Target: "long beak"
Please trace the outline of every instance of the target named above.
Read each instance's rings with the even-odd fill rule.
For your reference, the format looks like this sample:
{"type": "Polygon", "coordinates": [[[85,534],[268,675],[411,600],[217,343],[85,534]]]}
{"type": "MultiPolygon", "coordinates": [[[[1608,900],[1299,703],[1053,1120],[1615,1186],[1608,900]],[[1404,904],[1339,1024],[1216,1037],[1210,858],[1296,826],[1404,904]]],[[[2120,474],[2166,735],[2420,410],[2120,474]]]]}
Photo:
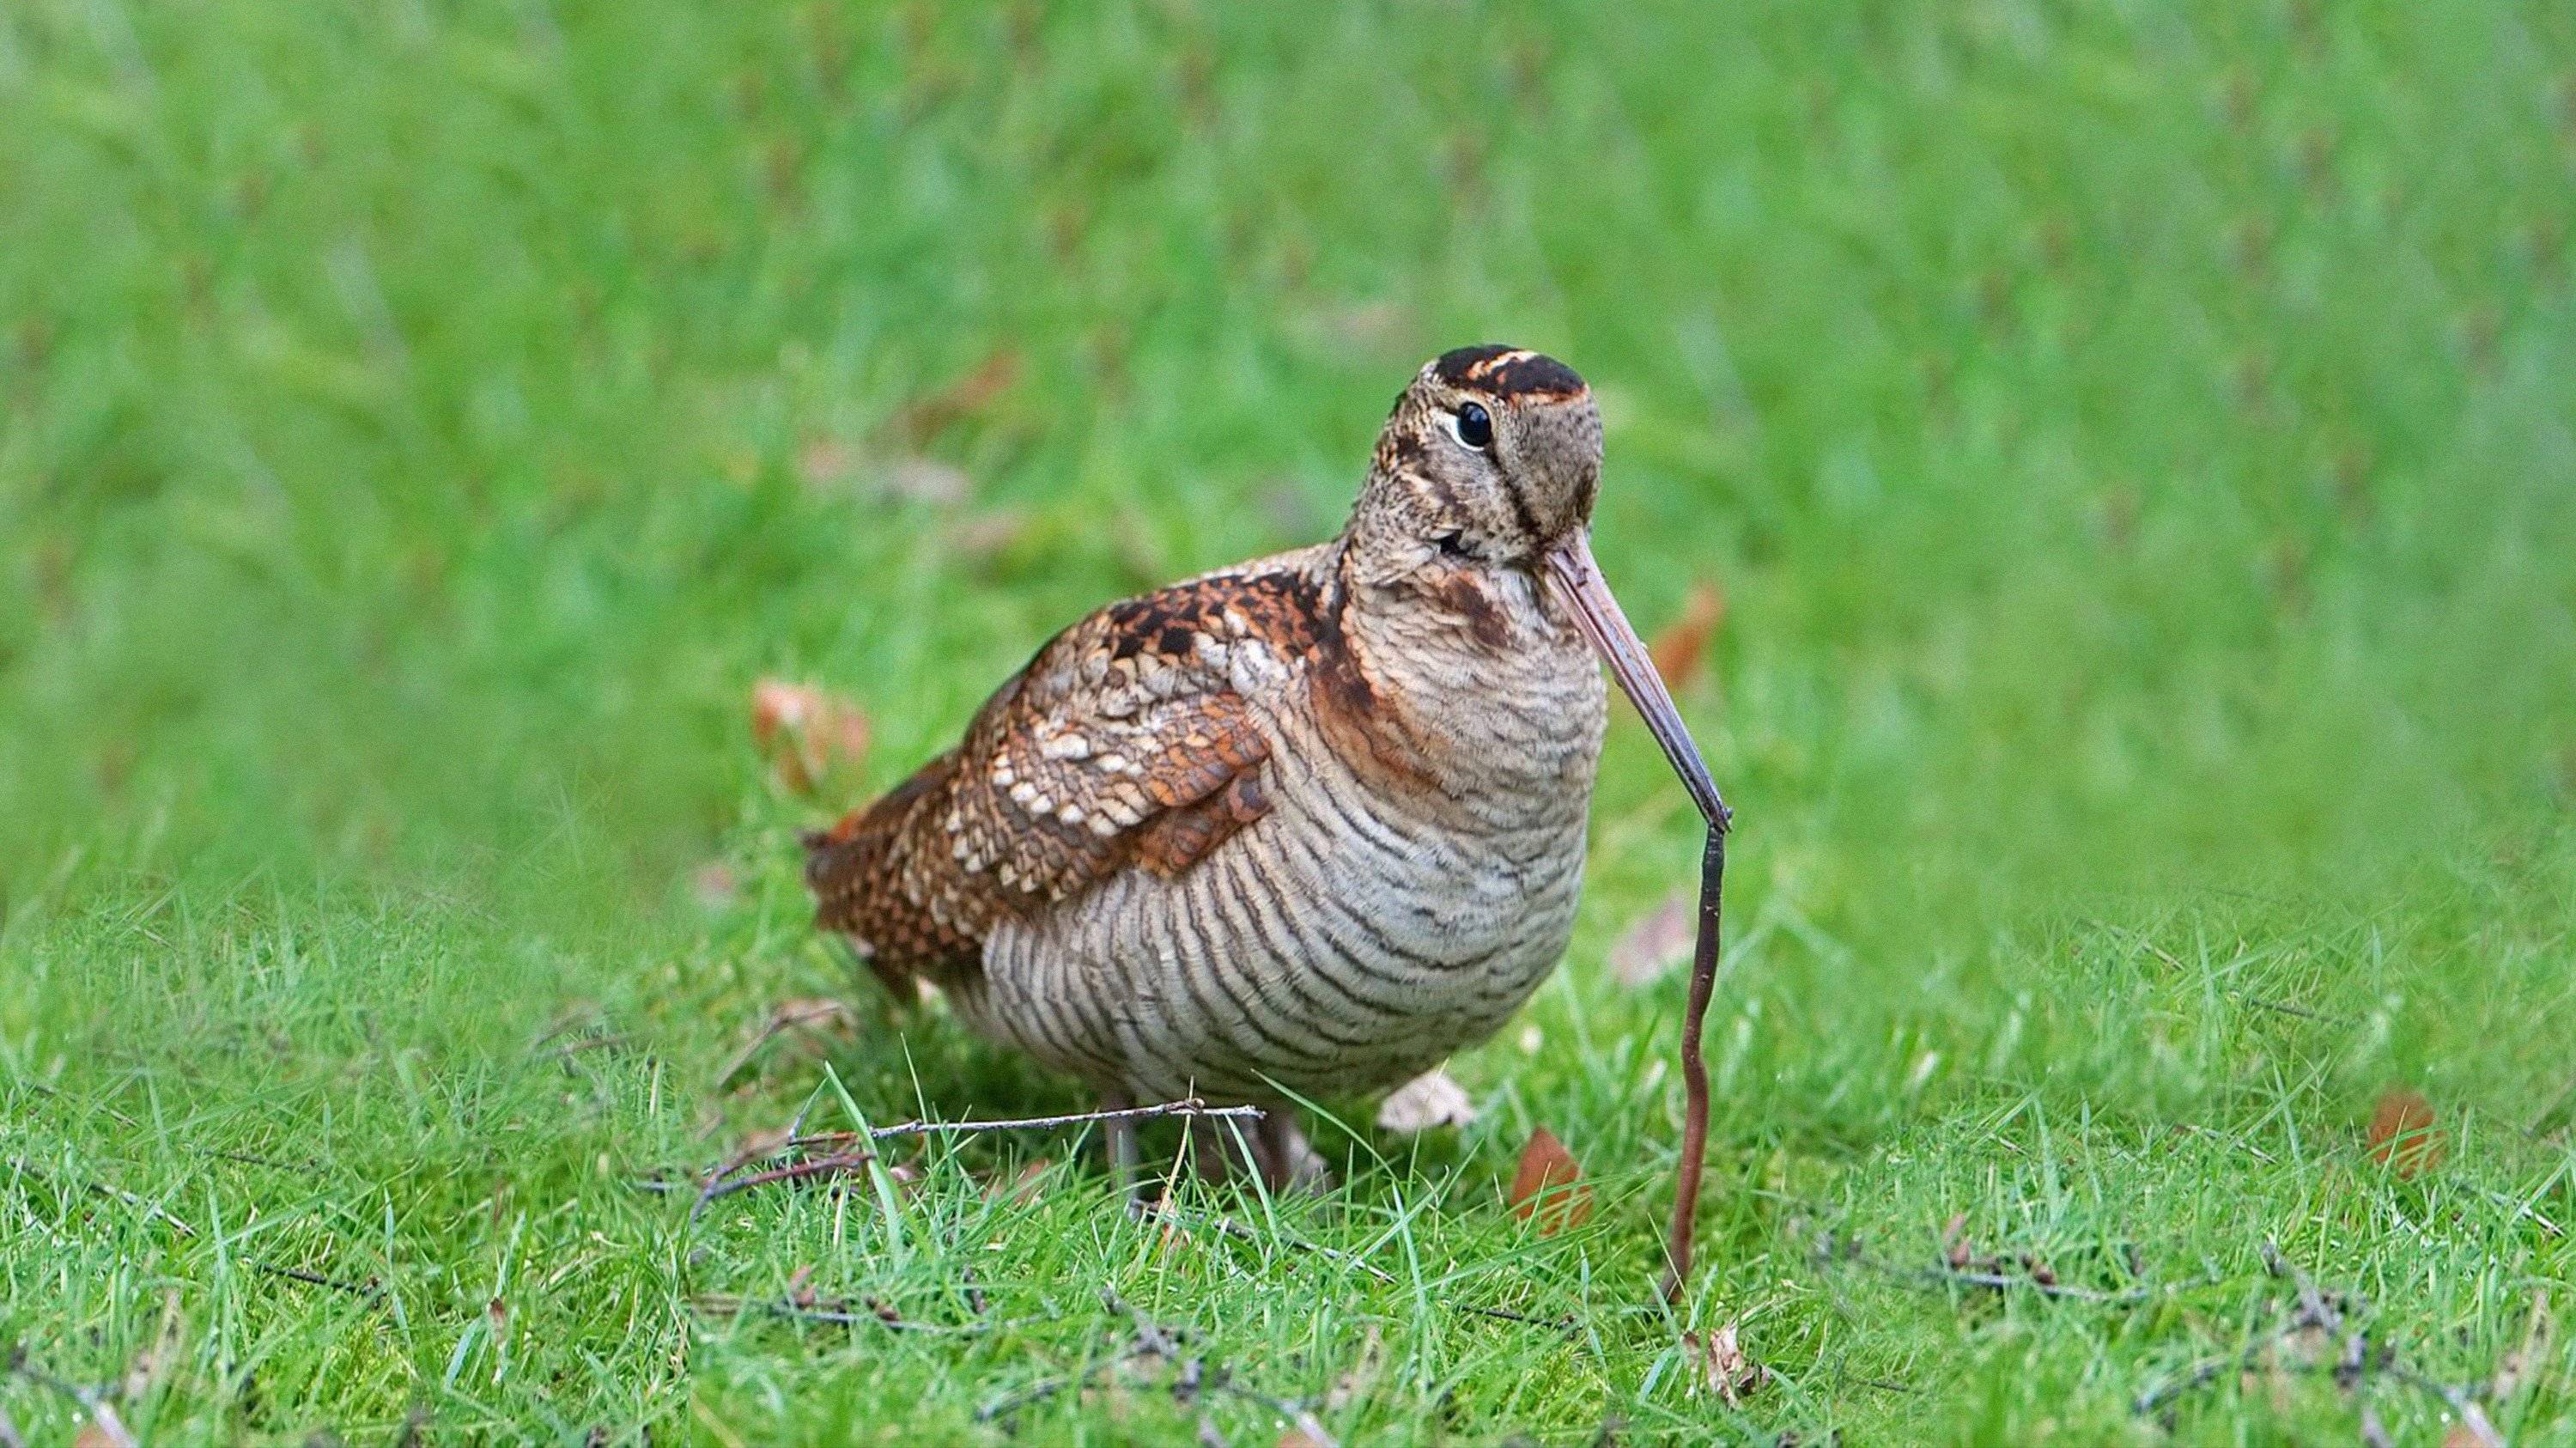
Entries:
{"type": "Polygon", "coordinates": [[[1649,654],[1606,584],[1589,547],[1588,530],[1577,530],[1564,542],[1544,554],[1549,582],[1637,709],[1704,818],[1715,830],[1724,831],[1731,815],[1649,654]]]}

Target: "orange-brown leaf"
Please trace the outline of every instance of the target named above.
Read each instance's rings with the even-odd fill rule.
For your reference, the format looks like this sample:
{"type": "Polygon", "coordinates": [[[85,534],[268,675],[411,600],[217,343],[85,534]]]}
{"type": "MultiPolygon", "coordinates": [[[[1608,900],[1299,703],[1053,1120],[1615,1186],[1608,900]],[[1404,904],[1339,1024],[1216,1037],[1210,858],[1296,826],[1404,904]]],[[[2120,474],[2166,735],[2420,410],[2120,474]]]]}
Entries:
{"type": "Polygon", "coordinates": [[[751,720],[754,742],[769,759],[787,789],[808,793],[834,769],[858,769],[866,757],[872,732],[867,714],[857,704],[816,687],[768,678],[754,685],[751,720]]]}
{"type": "Polygon", "coordinates": [[[95,1415],[81,1425],[72,1441],[75,1448],[135,1448],[137,1441],[110,1407],[101,1402],[95,1409],[95,1415]]]}
{"type": "Polygon", "coordinates": [[[1953,1215],[1944,1226],[1941,1239],[1944,1251],[1944,1259],[1952,1270],[1966,1269],[1974,1254],[1973,1244],[1966,1234],[1967,1213],[1961,1212],[1953,1215]]]}
{"type": "Polygon", "coordinates": [[[2411,1179],[2439,1165],[2447,1147],[2431,1106],[2422,1095],[2408,1088],[2391,1088],[2381,1094],[2368,1129],[2369,1158],[2395,1171],[2401,1178],[2411,1179]]]}
{"type": "Polygon", "coordinates": [[[1508,1196],[1515,1215],[1523,1220],[1535,1220],[1541,1232],[1552,1234],[1580,1224],[1589,1219],[1593,1205],[1591,1189],[1581,1181],[1580,1165],[1553,1132],[1543,1126],[1534,1131],[1521,1156],[1508,1196]]]}
{"type": "Polygon", "coordinates": [[[1020,353],[1007,347],[994,351],[967,374],[944,387],[903,405],[890,420],[890,429],[917,447],[953,423],[982,410],[1017,383],[1021,368],[1020,353]]]}
{"type": "Polygon", "coordinates": [[[983,1195],[986,1201],[1005,1200],[1014,1205],[1027,1205],[1037,1200],[1051,1164],[1050,1158],[1040,1157],[1027,1162],[1007,1183],[997,1175],[986,1181],[983,1195]]]}
{"type": "Polygon", "coordinates": [[[1702,667],[1708,647],[1722,625],[1726,611],[1725,595],[1714,583],[1703,582],[1694,586],[1679,617],[1656,634],[1648,647],[1652,660],[1671,690],[1677,693],[1686,688],[1702,667]]]}
{"type": "Polygon", "coordinates": [[[720,910],[731,906],[739,898],[741,886],[740,875],[730,865],[722,861],[709,861],[693,871],[690,878],[691,893],[699,905],[710,910],[720,910]]]}

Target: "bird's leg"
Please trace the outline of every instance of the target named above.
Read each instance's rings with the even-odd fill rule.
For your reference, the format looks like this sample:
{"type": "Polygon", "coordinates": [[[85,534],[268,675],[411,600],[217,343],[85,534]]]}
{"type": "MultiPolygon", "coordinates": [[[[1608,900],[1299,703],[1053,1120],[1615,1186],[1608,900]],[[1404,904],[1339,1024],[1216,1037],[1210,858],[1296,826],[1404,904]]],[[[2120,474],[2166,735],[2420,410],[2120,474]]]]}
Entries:
{"type": "MultiPolygon", "coordinates": [[[[1135,1122],[1131,1119],[1112,1119],[1103,1123],[1105,1143],[1114,1181],[1121,1197],[1131,1199],[1135,1196],[1138,1153],[1135,1122]]],[[[1101,1109],[1108,1112],[1125,1111],[1133,1108],[1133,1098],[1122,1089],[1102,1092],[1101,1109]]]]}
{"type": "Polygon", "coordinates": [[[1242,1140],[1238,1124],[1232,1120],[1214,1119],[1188,1123],[1185,1140],[1193,1171],[1202,1182],[1210,1186],[1219,1186],[1232,1178],[1236,1154],[1242,1140]]]}
{"type": "Polygon", "coordinates": [[[1331,1168],[1301,1132],[1292,1107],[1282,1104],[1267,1108],[1257,1124],[1251,1145],[1256,1165],[1266,1186],[1273,1192],[1320,1192],[1331,1188],[1331,1168]]]}

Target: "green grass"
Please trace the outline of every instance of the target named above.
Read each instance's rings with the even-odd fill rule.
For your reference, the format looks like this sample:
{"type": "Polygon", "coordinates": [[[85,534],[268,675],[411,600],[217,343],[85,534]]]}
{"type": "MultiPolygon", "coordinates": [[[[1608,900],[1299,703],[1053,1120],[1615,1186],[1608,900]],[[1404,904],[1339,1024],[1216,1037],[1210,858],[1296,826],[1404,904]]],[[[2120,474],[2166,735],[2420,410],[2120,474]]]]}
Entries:
{"type": "MultiPolygon", "coordinates": [[[[2576,1441],[2576,829],[2576,12],[2550,4],[1770,6],[939,7],[25,1],[0,18],[0,1339],[159,1442],[457,1439],[849,1440],[1277,1441],[1295,1399],[1344,1442],[1643,1439],[2280,1442],[2441,1439],[2452,1409],[2416,1384],[2239,1361],[2297,1307],[2268,1242],[2422,1379],[2469,1389],[2515,1443],[2576,1441]],[[1646,1309],[1677,1132],[1676,980],[1625,992],[1602,959],[1694,862],[1688,806],[1633,722],[1613,729],[1577,941],[1523,1020],[1454,1066],[1485,1107],[1469,1131],[1416,1141],[1324,1127],[1347,1186],[1321,1202],[1182,1195],[1241,1228],[1170,1233],[1119,1213],[1091,1141],[975,1138],[900,1155],[917,1180],[747,1192],[691,1213],[638,1179],[715,1164],[758,1128],[1055,1110],[1077,1098],[937,1017],[891,1018],[807,930],[790,832],[917,763],[1047,632],[1110,595],[1331,531],[1389,397],[1424,355],[1488,337],[1546,347],[1595,380],[1610,426],[1598,551],[1648,627],[1712,579],[1731,611],[1686,707],[1740,816],[1728,975],[1710,1026],[1718,1108],[1700,1281],[1675,1320],[1646,1309]],[[764,675],[819,678],[866,701],[878,746],[826,802],[782,793],[747,743],[745,697],[764,675]],[[1546,1123],[1582,1157],[1600,1208],[1580,1229],[1537,1236],[1501,1203],[1519,1145],[1546,1123]],[[2363,1124],[2392,1085],[2435,1104],[2447,1156],[2415,1178],[2370,1160],[2363,1124]],[[693,1296],[779,1296],[802,1267],[821,1297],[879,1300],[909,1326],[721,1318],[693,1296]],[[776,1002],[849,990],[860,1019],[819,1053],[788,1041],[718,1077],[776,1002]],[[1731,1321],[1773,1379],[1736,1408],[1691,1387],[1681,1335],[1731,1321]],[[1954,1215],[1972,1248],[2115,1300],[1927,1281],[1954,1215]],[[969,480],[944,503],[890,485],[920,456],[969,480]],[[1142,1317],[1202,1367],[1128,1359],[1142,1317]],[[713,860],[740,886],[711,904],[690,883],[713,860]],[[985,1186],[1045,1160],[1025,1199],[985,1186]]],[[[19,1372],[0,1404],[32,1442],[68,1441],[79,1410],[19,1372]]]]}

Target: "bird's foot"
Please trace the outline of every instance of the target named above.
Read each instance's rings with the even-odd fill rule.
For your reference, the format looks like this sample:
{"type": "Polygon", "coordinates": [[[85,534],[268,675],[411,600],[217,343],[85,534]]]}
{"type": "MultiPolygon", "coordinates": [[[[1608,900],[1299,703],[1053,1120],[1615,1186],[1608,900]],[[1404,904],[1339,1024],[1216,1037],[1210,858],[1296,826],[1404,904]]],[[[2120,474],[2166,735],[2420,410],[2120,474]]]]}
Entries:
{"type": "Polygon", "coordinates": [[[1294,1192],[1319,1194],[1330,1190],[1334,1180],[1328,1163],[1301,1132],[1292,1107],[1274,1106],[1266,1110],[1249,1142],[1265,1186],[1274,1193],[1294,1192]]]}

